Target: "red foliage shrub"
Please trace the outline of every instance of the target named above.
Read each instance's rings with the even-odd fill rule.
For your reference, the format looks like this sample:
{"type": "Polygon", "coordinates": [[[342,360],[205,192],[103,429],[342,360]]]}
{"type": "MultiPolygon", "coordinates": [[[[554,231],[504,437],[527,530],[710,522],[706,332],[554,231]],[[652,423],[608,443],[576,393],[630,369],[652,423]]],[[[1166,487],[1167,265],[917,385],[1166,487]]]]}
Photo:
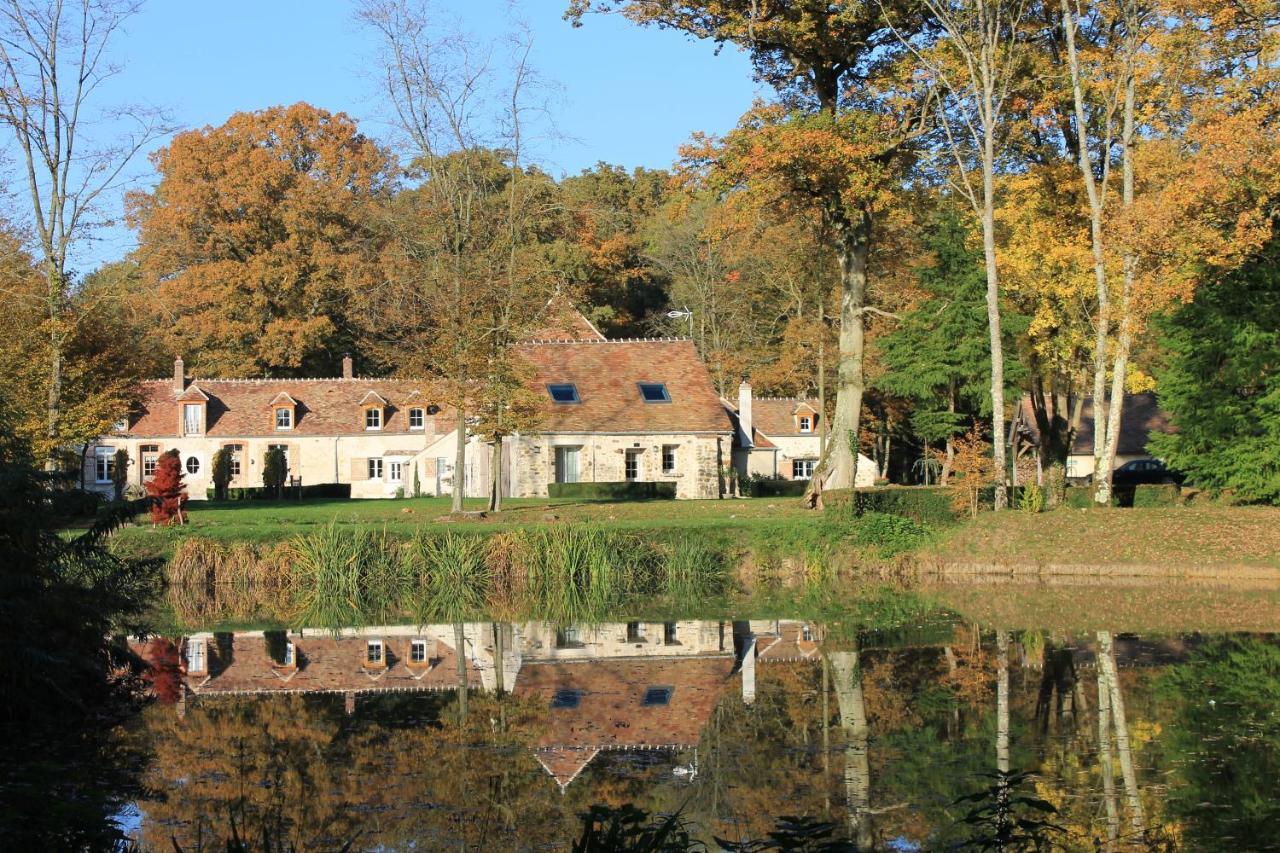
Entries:
{"type": "Polygon", "coordinates": [[[148,495],[155,499],[150,509],[151,518],[154,524],[167,525],[175,523],[182,524],[186,521],[185,505],[188,499],[183,482],[183,472],[178,451],[174,449],[160,455],[155,475],[146,485],[148,495]]]}

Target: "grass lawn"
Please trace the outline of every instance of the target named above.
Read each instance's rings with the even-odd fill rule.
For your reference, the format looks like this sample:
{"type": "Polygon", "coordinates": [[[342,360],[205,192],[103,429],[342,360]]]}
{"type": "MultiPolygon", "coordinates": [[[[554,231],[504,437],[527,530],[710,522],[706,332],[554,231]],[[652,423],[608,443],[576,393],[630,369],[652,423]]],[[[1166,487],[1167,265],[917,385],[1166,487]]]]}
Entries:
{"type": "MultiPolygon", "coordinates": [[[[178,538],[193,534],[217,539],[260,542],[284,539],[331,523],[408,535],[418,528],[494,532],[556,520],[603,522],[620,529],[650,529],[667,528],[710,529],[757,528],[768,522],[794,524],[822,518],[820,514],[805,509],[797,498],[767,498],[720,500],[596,502],[567,499],[507,499],[501,512],[480,517],[450,518],[450,498],[425,498],[370,500],[319,499],[276,502],[254,501],[190,502],[188,525],[182,528],[154,529],[144,521],[118,534],[127,544],[146,550],[167,550],[166,546],[178,538]]],[[[468,500],[467,511],[484,510],[484,500],[468,500]]]]}
{"type": "Polygon", "coordinates": [[[1168,508],[1064,509],[1038,514],[1018,512],[987,513],[948,532],[931,550],[931,555],[944,562],[966,562],[999,564],[1055,564],[1094,565],[1125,564],[1176,568],[1241,566],[1280,568],[1280,507],[1189,506],[1168,508]]]}

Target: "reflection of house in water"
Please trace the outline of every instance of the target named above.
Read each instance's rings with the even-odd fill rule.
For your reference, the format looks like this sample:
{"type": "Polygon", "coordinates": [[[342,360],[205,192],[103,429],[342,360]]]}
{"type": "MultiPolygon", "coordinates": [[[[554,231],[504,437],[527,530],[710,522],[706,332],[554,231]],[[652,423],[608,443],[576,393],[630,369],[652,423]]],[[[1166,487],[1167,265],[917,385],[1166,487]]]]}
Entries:
{"type": "MultiPolygon", "coordinates": [[[[458,687],[459,678],[452,626],[392,626],[365,628],[337,633],[312,630],[194,634],[184,640],[185,684],[192,696],[289,693],[345,693],[351,702],[358,693],[448,690],[458,687]]],[[[466,662],[468,687],[490,687],[492,665],[485,667],[474,656],[466,662]]],[[[468,630],[468,639],[472,641],[479,631],[468,630]]]]}
{"type": "MultiPolygon", "coordinates": [[[[821,630],[812,624],[790,621],[740,622],[689,621],[635,622],[558,626],[551,623],[469,623],[463,627],[467,688],[493,690],[499,686],[544,706],[545,724],[532,747],[539,762],[563,789],[602,751],[689,749],[695,747],[716,706],[742,663],[742,693],[747,702],[754,697],[754,662],[818,661],[821,630]]],[[[459,686],[458,659],[453,625],[372,627],[336,632],[313,630],[194,634],[183,640],[184,684],[191,698],[254,694],[325,693],[346,695],[348,713],[354,710],[357,696],[391,692],[454,690],[459,686]]]]}
{"type": "Polygon", "coordinates": [[[685,621],[664,623],[610,623],[588,627],[560,627],[541,622],[522,625],[522,662],[514,693],[546,704],[548,725],[533,747],[538,761],[564,790],[602,750],[671,750],[694,747],[735,667],[733,640],[725,622],[685,621]]]}

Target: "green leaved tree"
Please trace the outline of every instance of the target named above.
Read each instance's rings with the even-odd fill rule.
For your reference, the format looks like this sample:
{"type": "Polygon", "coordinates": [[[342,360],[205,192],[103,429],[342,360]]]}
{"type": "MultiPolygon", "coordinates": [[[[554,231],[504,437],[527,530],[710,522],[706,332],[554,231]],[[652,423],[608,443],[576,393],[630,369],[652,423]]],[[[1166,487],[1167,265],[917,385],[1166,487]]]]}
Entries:
{"type": "MultiPolygon", "coordinates": [[[[914,401],[917,406],[911,417],[912,430],[926,446],[938,441],[945,442],[945,457],[939,480],[946,486],[955,458],[954,438],[964,431],[975,415],[990,415],[990,349],[984,336],[987,330],[986,279],[981,252],[971,246],[969,229],[956,211],[939,211],[925,237],[923,248],[933,256],[933,262],[917,271],[917,280],[923,296],[880,343],[886,372],[874,383],[882,391],[914,401]]],[[[1014,353],[1013,339],[1028,326],[1026,318],[1006,312],[1002,318],[1005,357],[1003,374],[1007,393],[1011,396],[1026,372],[1014,353]]]]}
{"type": "Polygon", "coordinates": [[[1194,484],[1218,492],[1229,490],[1239,500],[1258,503],[1280,503],[1280,233],[1276,231],[1267,246],[1249,262],[1219,282],[1199,290],[1194,301],[1177,309],[1161,325],[1169,358],[1165,369],[1157,374],[1160,403],[1176,429],[1173,433],[1153,435],[1147,449],[1172,467],[1183,471],[1194,484]]]}

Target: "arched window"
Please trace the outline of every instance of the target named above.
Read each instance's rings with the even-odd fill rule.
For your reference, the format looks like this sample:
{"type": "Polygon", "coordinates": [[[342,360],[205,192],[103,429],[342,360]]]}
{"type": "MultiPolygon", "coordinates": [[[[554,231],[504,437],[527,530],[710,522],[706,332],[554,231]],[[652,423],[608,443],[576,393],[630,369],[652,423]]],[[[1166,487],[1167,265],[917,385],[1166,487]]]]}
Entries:
{"type": "Polygon", "coordinates": [[[185,465],[187,473],[191,475],[195,475],[199,473],[201,465],[199,459],[195,456],[189,456],[185,465]]]}

